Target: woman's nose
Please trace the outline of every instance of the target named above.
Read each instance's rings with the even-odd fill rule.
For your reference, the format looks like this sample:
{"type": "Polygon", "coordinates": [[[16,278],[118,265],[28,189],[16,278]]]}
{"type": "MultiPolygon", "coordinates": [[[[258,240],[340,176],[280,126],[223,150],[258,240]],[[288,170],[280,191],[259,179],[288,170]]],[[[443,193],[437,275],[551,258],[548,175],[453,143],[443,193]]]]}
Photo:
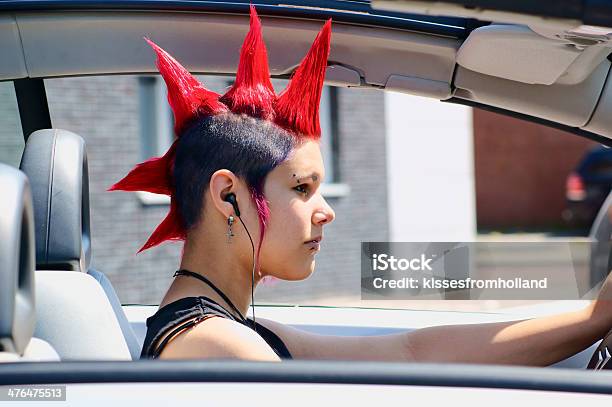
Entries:
{"type": "Polygon", "coordinates": [[[322,205],[319,210],[315,211],[313,215],[313,223],[319,225],[326,224],[332,222],[335,218],[335,213],[334,211],[324,198],[321,197],[322,205]]]}

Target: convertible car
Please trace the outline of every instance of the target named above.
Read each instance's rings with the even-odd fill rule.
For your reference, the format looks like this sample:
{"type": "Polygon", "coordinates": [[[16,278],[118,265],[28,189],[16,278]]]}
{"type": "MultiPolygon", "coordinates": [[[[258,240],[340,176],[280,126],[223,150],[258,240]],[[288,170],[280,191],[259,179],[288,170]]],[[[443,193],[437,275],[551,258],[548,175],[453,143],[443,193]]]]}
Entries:
{"type": "MultiPolygon", "coordinates": [[[[164,361],[139,359],[147,319],[158,306],[122,304],[102,266],[91,267],[92,237],[96,232],[90,225],[90,183],[87,154],[95,154],[96,145],[87,145],[75,129],[53,127],[44,81],[54,78],[157,73],[152,53],[142,38],[147,35],[178,55],[188,70],[199,74],[234,75],[236,53],[248,23],[248,1],[122,1],[0,1],[0,84],[13,87],[24,144],[14,165],[0,164],[0,401],[23,399],[62,399],[77,405],[198,403],[204,395],[209,403],[235,405],[311,405],[432,402],[482,405],[508,400],[518,403],[610,403],[612,399],[612,335],[554,366],[543,368],[489,365],[398,363],[369,361],[291,360],[276,364],[219,360],[164,361]]],[[[327,86],[401,92],[448,103],[475,107],[555,128],[612,147],[612,27],[612,2],[411,1],[407,0],[343,1],[331,0],[264,2],[255,3],[265,27],[272,76],[287,80],[325,19],[334,18],[334,43],[326,75],[327,86]]],[[[309,331],[337,335],[380,335],[435,325],[513,320],[548,313],[547,307],[520,307],[511,312],[468,312],[346,307],[294,306],[285,307],[257,305],[257,315],[309,331]]],[[[594,286],[606,277],[612,265],[610,251],[612,196],[607,197],[591,229],[590,278],[594,286]]],[[[83,109],[97,95],[82,93],[83,109]]],[[[566,309],[582,308],[586,301],[574,301],[566,309]]],[[[112,142],[122,143],[121,133],[112,142]]]]}

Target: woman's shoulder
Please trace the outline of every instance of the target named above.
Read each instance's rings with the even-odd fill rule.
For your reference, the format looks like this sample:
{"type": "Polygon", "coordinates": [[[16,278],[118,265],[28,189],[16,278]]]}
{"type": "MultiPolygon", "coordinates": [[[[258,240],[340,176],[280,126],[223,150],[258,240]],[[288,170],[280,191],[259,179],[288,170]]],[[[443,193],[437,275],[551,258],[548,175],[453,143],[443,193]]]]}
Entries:
{"type": "Polygon", "coordinates": [[[160,355],[161,359],[220,358],[226,358],[261,361],[280,361],[279,357],[263,338],[250,328],[236,321],[214,315],[209,315],[171,340],[165,347],[160,355]]]}

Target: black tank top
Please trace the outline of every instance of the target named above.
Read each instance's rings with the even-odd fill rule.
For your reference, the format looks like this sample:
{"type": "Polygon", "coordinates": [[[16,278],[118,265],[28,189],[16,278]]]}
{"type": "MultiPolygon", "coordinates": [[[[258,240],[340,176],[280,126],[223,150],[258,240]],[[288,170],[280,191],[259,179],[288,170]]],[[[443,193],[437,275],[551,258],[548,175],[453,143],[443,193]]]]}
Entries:
{"type": "MultiPolygon", "coordinates": [[[[165,305],[157,310],[157,312],[146,320],[147,331],[140,358],[149,358],[156,359],[159,355],[169,340],[184,329],[194,325],[203,319],[213,316],[218,316],[230,319],[243,324],[239,319],[230,313],[215,301],[204,296],[186,297],[165,305]],[[159,343],[160,338],[170,331],[171,333],[159,343]]],[[[254,323],[252,319],[247,318],[246,326],[256,331],[268,344],[281,359],[291,359],[292,357],[286,346],[275,333],[258,323],[254,323]]]]}

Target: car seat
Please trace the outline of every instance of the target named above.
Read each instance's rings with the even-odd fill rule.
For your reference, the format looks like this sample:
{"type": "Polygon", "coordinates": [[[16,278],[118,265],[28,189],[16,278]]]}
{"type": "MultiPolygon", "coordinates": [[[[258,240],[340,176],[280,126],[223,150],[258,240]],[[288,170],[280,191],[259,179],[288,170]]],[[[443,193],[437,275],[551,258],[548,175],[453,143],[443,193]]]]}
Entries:
{"type": "Polygon", "coordinates": [[[84,140],[77,134],[62,129],[44,129],[31,133],[26,144],[20,167],[29,177],[32,190],[35,224],[36,252],[36,301],[43,305],[37,312],[38,319],[36,335],[46,339],[57,349],[62,359],[138,359],[140,352],[140,346],[110,282],[104,274],[89,267],[91,252],[87,157],[84,140]]]}
{"type": "Polygon", "coordinates": [[[21,171],[4,164],[0,164],[0,230],[0,361],[59,361],[58,355],[48,342],[33,337],[36,318],[35,312],[34,275],[35,258],[34,253],[34,224],[32,202],[30,190],[26,176],[21,171]]]}

